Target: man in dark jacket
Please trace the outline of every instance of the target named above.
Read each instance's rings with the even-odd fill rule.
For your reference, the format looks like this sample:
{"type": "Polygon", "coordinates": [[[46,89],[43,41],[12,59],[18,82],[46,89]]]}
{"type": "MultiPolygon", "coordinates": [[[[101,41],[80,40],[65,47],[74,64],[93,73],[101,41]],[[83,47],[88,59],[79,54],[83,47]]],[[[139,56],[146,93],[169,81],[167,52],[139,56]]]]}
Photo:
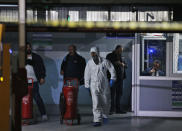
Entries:
{"type": "Polygon", "coordinates": [[[26,67],[25,67],[27,71],[28,84],[31,86],[33,82],[33,87],[32,94],[34,99],[37,104],[39,110],[41,114],[42,118],[43,121],[47,120],[47,117],[44,103],[40,95],[39,90],[39,84],[41,85],[45,83],[46,70],[42,59],[39,55],[32,52],[31,44],[27,42],[26,45],[27,56],[26,63],[26,67]],[[30,78],[32,79],[29,79],[30,78]]]}
{"type": "Polygon", "coordinates": [[[70,45],[68,49],[69,52],[68,55],[65,56],[61,65],[61,76],[62,74],[64,78],[76,78],[78,79],[80,83],[78,84],[83,85],[84,83],[84,72],[86,64],[86,63],[85,59],[81,56],[77,54],[76,50],[76,46],[74,45],[70,45]]]}
{"type": "Polygon", "coordinates": [[[160,70],[160,65],[161,65],[159,60],[155,60],[153,63],[153,66],[148,68],[143,72],[142,71],[142,75],[147,76],[163,76],[166,74],[164,72],[160,70]]]}
{"type": "MultiPolygon", "coordinates": [[[[126,70],[127,66],[124,60],[124,57],[120,57],[122,56],[123,49],[121,45],[117,45],[115,49],[112,53],[109,53],[106,57],[106,59],[110,60],[113,65],[115,69],[117,78],[115,83],[114,84],[111,88],[111,108],[110,113],[112,114],[113,112],[120,113],[126,113],[120,109],[120,100],[122,95],[123,85],[123,81],[126,77],[126,70]]],[[[109,75],[108,76],[109,78],[109,75]]]]}

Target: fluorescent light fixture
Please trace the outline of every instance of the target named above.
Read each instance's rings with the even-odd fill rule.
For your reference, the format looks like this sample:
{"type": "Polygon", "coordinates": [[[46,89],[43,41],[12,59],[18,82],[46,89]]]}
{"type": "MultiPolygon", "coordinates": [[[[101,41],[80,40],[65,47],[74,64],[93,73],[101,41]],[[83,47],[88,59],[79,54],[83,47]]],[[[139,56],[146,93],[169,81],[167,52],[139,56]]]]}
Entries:
{"type": "Polygon", "coordinates": [[[0,4],[0,7],[18,7],[18,5],[6,4],[0,4]]]}

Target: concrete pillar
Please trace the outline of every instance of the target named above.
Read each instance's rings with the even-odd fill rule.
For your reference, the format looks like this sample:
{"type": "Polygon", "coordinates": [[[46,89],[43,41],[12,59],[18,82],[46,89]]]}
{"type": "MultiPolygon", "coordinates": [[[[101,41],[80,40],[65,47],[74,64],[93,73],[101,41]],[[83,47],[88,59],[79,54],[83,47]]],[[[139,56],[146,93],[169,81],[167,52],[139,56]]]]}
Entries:
{"type": "Polygon", "coordinates": [[[26,20],[25,19],[25,14],[26,12],[25,7],[26,9],[25,5],[26,7],[25,2],[25,0],[19,0],[19,68],[24,68],[25,66],[25,47],[26,39],[25,24],[26,20]]]}

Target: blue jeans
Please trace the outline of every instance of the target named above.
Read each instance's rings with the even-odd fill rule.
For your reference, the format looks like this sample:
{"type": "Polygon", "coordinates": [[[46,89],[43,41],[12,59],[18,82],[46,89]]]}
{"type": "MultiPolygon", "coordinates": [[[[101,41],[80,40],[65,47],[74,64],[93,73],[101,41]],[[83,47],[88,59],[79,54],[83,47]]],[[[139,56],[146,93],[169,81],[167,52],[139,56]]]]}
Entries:
{"type": "Polygon", "coordinates": [[[33,88],[32,92],[33,98],[35,101],[41,114],[41,116],[46,114],[45,106],[43,101],[40,95],[39,90],[39,86],[38,82],[34,82],[33,84],[33,88]]]}

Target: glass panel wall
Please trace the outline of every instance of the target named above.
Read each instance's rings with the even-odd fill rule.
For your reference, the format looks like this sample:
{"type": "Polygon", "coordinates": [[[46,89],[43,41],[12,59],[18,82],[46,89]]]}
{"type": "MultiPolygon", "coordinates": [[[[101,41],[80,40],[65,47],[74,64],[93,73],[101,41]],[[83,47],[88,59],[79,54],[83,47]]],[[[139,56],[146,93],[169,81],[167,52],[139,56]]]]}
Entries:
{"type": "Polygon", "coordinates": [[[141,51],[141,55],[140,59],[141,61],[140,74],[143,76],[165,76],[166,72],[166,38],[162,36],[157,37],[155,36],[144,36],[143,38],[142,36],[141,51]]]}
{"type": "Polygon", "coordinates": [[[173,73],[182,73],[182,34],[180,33],[174,35],[173,50],[173,73]]]}

